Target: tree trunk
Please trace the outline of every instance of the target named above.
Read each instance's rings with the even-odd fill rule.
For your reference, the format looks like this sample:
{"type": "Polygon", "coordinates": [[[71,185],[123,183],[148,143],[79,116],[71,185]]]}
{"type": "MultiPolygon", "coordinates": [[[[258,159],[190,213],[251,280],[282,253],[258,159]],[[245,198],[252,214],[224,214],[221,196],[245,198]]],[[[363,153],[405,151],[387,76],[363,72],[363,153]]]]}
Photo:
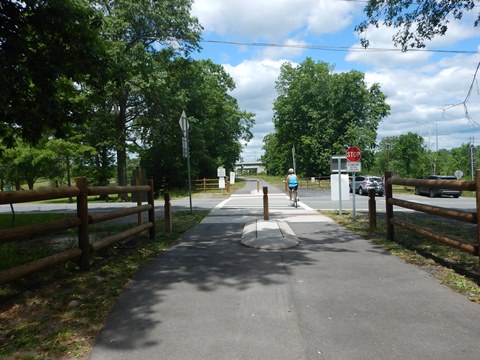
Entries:
{"type": "MultiPolygon", "coordinates": [[[[119,103],[119,110],[117,128],[117,134],[118,138],[116,155],[117,153],[117,181],[119,186],[127,186],[127,173],[126,166],[127,162],[126,141],[126,101],[127,95],[119,103]]],[[[128,201],[128,194],[124,193],[122,194],[118,194],[118,201],[128,201]]]]}

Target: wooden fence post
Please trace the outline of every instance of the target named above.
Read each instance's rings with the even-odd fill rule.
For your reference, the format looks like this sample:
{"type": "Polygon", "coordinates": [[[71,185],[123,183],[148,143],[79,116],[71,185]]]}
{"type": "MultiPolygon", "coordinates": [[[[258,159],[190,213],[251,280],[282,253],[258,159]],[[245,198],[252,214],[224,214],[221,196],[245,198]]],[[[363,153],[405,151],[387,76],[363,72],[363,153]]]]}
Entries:
{"type": "Polygon", "coordinates": [[[394,240],[394,227],[392,223],[391,224],[391,220],[393,217],[393,204],[390,203],[390,199],[393,197],[393,193],[392,186],[388,181],[388,179],[392,177],[394,173],[390,172],[385,172],[385,188],[386,218],[387,238],[392,241],[394,240]]]}
{"type": "MultiPolygon", "coordinates": [[[[136,180],[136,186],[138,186],[142,185],[141,172],[141,171],[140,167],[136,167],[136,169],[135,173],[136,177],[135,182],[136,180]]],[[[137,206],[141,206],[142,204],[142,199],[143,193],[137,193],[137,206]]],[[[141,225],[143,221],[142,218],[142,214],[140,211],[137,215],[137,224],[140,225],[141,225]]]]}
{"type": "Polygon", "coordinates": [[[79,248],[82,252],[80,256],[79,263],[79,268],[84,271],[89,269],[90,261],[89,227],[88,204],[88,193],[87,182],[86,177],[76,177],[76,187],[81,191],[77,197],[77,215],[80,220],[80,224],[78,228],[78,244],[79,248]]]}
{"type": "Polygon", "coordinates": [[[264,220],[269,220],[269,213],[268,196],[268,187],[263,187],[263,204],[264,216],[264,220]]]}
{"type": "Polygon", "coordinates": [[[476,230],[477,245],[478,245],[477,249],[477,254],[476,254],[479,258],[479,270],[480,268],[480,216],[480,211],[479,213],[480,205],[480,171],[478,168],[475,173],[475,182],[476,204],[476,213],[477,217],[476,230]]]}
{"type": "Polygon", "coordinates": [[[167,192],[164,195],[164,202],[165,200],[164,209],[165,229],[166,232],[169,233],[172,231],[172,222],[171,211],[170,196],[167,192]]]}
{"type": "Polygon", "coordinates": [[[148,219],[153,225],[149,230],[149,238],[154,240],[156,231],[155,230],[155,219],[154,198],[154,183],[153,179],[149,179],[148,184],[150,186],[150,190],[148,193],[148,202],[151,206],[151,207],[148,212],[148,219]]]}
{"type": "Polygon", "coordinates": [[[368,190],[369,200],[368,204],[369,214],[369,231],[372,232],[376,230],[377,229],[376,212],[376,204],[375,193],[375,189],[370,189],[368,190]]]}

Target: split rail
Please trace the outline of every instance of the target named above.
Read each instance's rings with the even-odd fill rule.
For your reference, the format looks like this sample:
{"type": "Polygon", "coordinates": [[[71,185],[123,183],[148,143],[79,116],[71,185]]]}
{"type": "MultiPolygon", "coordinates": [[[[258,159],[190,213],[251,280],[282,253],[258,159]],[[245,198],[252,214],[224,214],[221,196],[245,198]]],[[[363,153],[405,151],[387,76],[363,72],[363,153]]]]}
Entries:
{"type": "Polygon", "coordinates": [[[0,229],[0,244],[10,242],[19,242],[57,233],[73,228],[77,228],[78,236],[78,247],[65,250],[40,259],[5,270],[0,271],[0,284],[7,283],[23,277],[31,273],[77,258],[80,270],[88,270],[90,265],[90,256],[94,252],[129,238],[144,231],[148,230],[150,240],[155,237],[155,225],[153,180],[149,180],[147,185],[88,187],[86,177],[77,177],[75,186],[71,187],[45,190],[32,190],[5,192],[0,192],[0,204],[10,204],[76,197],[76,215],[66,219],[40,224],[35,224],[4,229],[0,229]],[[147,204],[142,205],[141,196],[137,196],[137,206],[101,213],[90,213],[88,207],[88,196],[97,195],[147,193],[147,204]],[[135,214],[138,214],[137,225],[119,233],[91,242],[89,234],[89,225],[135,214]],[[142,223],[142,212],[148,212],[148,222],[142,223]]]}
{"type": "Polygon", "coordinates": [[[422,235],[465,252],[478,256],[480,261],[480,225],[478,221],[478,214],[480,207],[480,170],[476,170],[475,181],[449,180],[431,180],[399,178],[393,177],[392,172],[386,172],[385,177],[386,215],[387,237],[390,240],[394,240],[395,234],[395,226],[397,226],[422,235]],[[476,207],[475,211],[466,211],[435,206],[394,198],[392,187],[394,185],[398,185],[418,187],[439,188],[476,192],[476,207]],[[440,233],[429,228],[420,226],[400,219],[394,216],[393,206],[397,206],[417,211],[472,224],[476,224],[476,239],[477,243],[473,244],[462,239],[440,233]]]}

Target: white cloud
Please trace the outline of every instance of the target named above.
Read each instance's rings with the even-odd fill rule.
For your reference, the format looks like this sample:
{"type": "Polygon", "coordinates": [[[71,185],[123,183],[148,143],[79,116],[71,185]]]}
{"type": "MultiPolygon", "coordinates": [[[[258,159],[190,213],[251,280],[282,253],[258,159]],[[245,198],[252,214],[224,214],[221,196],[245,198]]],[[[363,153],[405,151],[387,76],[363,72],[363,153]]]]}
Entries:
{"type": "Polygon", "coordinates": [[[342,1],[320,0],[274,0],[230,0],[226,1],[196,0],[192,7],[192,14],[197,16],[207,33],[214,32],[222,35],[227,34],[236,37],[246,37],[250,39],[265,39],[271,41],[283,40],[294,32],[302,32],[305,36],[309,33],[319,34],[336,32],[350,24],[352,17],[352,13],[356,13],[360,7],[359,3],[342,1]]]}
{"type": "MultiPolygon", "coordinates": [[[[476,133],[480,139],[480,96],[475,86],[467,109],[472,120],[466,120],[464,106],[456,106],[443,111],[448,104],[459,104],[466,98],[478,60],[478,55],[456,55],[440,53],[411,51],[406,52],[377,50],[359,51],[353,48],[360,48],[360,36],[352,31],[352,25],[360,22],[358,15],[364,3],[352,1],[310,0],[194,0],[192,11],[205,29],[204,39],[208,39],[210,35],[225,41],[268,42],[295,46],[258,48],[253,52],[251,47],[228,46],[215,48],[209,52],[216,62],[223,63],[226,70],[234,79],[237,87],[231,94],[237,98],[242,109],[256,114],[256,124],[253,129],[255,137],[246,147],[243,155],[245,160],[254,160],[262,154],[262,138],[273,130],[273,102],[276,97],[275,85],[282,63],[294,59],[300,61],[304,49],[293,47],[309,44],[352,48],[342,59],[339,52],[321,52],[309,51],[313,58],[337,64],[336,68],[346,69],[364,69],[367,81],[379,83],[392,108],[391,115],[380,124],[378,138],[401,135],[411,131],[422,135],[430,145],[438,137],[439,148],[451,148],[467,142],[476,133]]],[[[446,36],[436,38],[427,45],[434,50],[457,44],[460,40],[472,49],[480,50],[480,37],[470,18],[463,22],[451,21],[446,36]]],[[[369,29],[367,33],[372,49],[392,49],[394,29],[382,27],[369,29]]]]}
{"type": "Polygon", "coordinates": [[[467,105],[468,112],[471,117],[470,121],[466,118],[465,109],[461,104],[466,98],[478,60],[476,56],[459,55],[451,57],[444,58],[437,62],[432,62],[426,67],[413,67],[409,70],[397,68],[393,68],[367,72],[366,78],[370,83],[375,82],[380,84],[383,92],[388,96],[388,102],[392,107],[390,116],[381,123],[379,130],[379,138],[387,136],[398,136],[409,131],[418,133],[426,138],[438,134],[440,148],[450,148],[468,142],[468,138],[474,134],[473,130],[480,129],[480,109],[478,105],[480,97],[476,92],[472,93],[471,98],[467,105]],[[449,104],[457,104],[458,106],[448,107],[449,104]]]}
{"type": "MultiPolygon", "coordinates": [[[[358,62],[370,65],[377,68],[382,67],[380,68],[395,66],[399,65],[406,66],[419,63],[428,60],[432,55],[432,53],[428,52],[413,51],[401,52],[400,49],[395,49],[393,45],[392,38],[396,30],[386,27],[381,27],[377,28],[371,27],[367,30],[367,38],[369,41],[369,48],[363,49],[359,41],[351,47],[350,51],[346,57],[346,60],[353,63],[358,62]]],[[[360,35],[356,34],[354,35],[360,40],[360,35]]]]}
{"type": "Polygon", "coordinates": [[[245,110],[256,114],[256,124],[252,130],[255,136],[246,147],[243,156],[246,161],[256,160],[262,153],[262,141],[264,136],[268,133],[272,132],[274,127],[272,122],[273,114],[273,103],[276,97],[275,83],[280,72],[280,67],[287,60],[263,60],[259,61],[247,60],[235,66],[228,64],[223,65],[225,69],[232,77],[236,84],[236,89],[231,93],[238,101],[240,107],[245,110]]]}
{"type": "Polygon", "coordinates": [[[348,26],[352,21],[354,14],[358,13],[359,9],[359,3],[342,1],[334,1],[324,0],[322,1],[311,1],[308,5],[312,7],[307,12],[307,30],[315,34],[323,34],[334,33],[348,26]]]}

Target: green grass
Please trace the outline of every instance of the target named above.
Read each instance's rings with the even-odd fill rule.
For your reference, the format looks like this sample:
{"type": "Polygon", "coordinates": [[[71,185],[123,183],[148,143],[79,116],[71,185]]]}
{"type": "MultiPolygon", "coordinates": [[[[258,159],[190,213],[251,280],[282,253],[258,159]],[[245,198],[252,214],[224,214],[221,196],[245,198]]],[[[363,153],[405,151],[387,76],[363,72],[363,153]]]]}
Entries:
{"type": "MultiPolygon", "coordinates": [[[[474,302],[480,303],[480,279],[479,258],[443,244],[395,226],[395,241],[391,241],[386,238],[386,224],[384,214],[377,214],[377,230],[369,233],[368,214],[356,212],[356,221],[352,221],[350,212],[344,212],[342,216],[333,211],[324,211],[323,213],[344,227],[362,236],[391,253],[423,269],[453,290],[462,294],[474,302]]],[[[454,221],[442,221],[430,215],[422,215],[411,213],[403,213],[394,215],[406,221],[425,227],[429,227],[451,236],[455,236],[471,242],[475,241],[474,229],[468,224],[460,224],[454,221]]]]}
{"type": "Polygon", "coordinates": [[[0,286],[0,359],[86,359],[96,337],[119,295],[138,270],[148,264],[182,235],[186,231],[198,223],[207,215],[207,211],[182,212],[173,213],[173,232],[166,234],[163,227],[164,223],[162,218],[157,218],[157,235],[153,241],[148,239],[147,235],[142,233],[126,244],[118,244],[93,255],[91,271],[79,272],[76,264],[72,261],[32,275],[12,283],[0,286]]]}
{"type": "MultiPolygon", "coordinates": [[[[35,239],[17,242],[0,243],[0,271],[33,261],[57,253],[59,250],[49,241],[38,238],[35,239]]],[[[0,214],[0,229],[5,229],[24,226],[34,224],[44,224],[52,221],[70,218],[75,215],[62,213],[19,213],[13,218],[11,214],[0,214]]],[[[77,229],[73,228],[63,232],[63,237],[71,240],[65,243],[65,249],[76,246],[77,236],[77,229]]]]}
{"type": "Polygon", "coordinates": [[[72,217],[72,214],[58,213],[42,213],[23,213],[15,214],[15,222],[13,225],[13,219],[12,214],[0,214],[0,229],[3,229],[15,226],[21,226],[39,223],[44,223],[52,221],[64,219],[72,217]]]}
{"type": "MultiPolygon", "coordinates": [[[[79,272],[76,263],[69,262],[27,277],[7,285],[0,286],[0,359],[20,359],[24,360],[51,359],[86,359],[105,320],[122,291],[137,272],[164,251],[186,231],[198,223],[207,215],[207,211],[181,212],[173,214],[173,232],[169,234],[164,233],[162,217],[157,219],[157,234],[153,242],[144,234],[140,234],[127,244],[118,244],[93,255],[91,271],[79,272]]],[[[341,225],[361,235],[390,252],[429,272],[441,282],[473,301],[480,303],[478,258],[410,233],[396,227],[396,242],[386,240],[385,220],[380,214],[377,221],[378,229],[372,233],[368,232],[368,217],[362,213],[356,213],[357,220],[352,222],[350,213],[346,212],[341,216],[333,212],[322,212],[341,225]]],[[[18,215],[17,222],[24,224],[41,222],[64,218],[65,214],[40,214],[18,215]]],[[[103,224],[94,230],[116,232],[126,227],[122,225],[111,226],[103,224]]],[[[284,178],[263,177],[266,181],[281,188],[284,178]]],[[[0,215],[0,226],[10,227],[11,215],[0,215]]],[[[462,227],[461,236],[470,239],[472,235],[472,228],[462,227]]],[[[423,225],[435,225],[434,219],[420,218],[423,225]]],[[[458,235],[458,226],[448,230],[449,224],[445,224],[445,231],[453,231],[458,235]]],[[[0,249],[0,262],[13,255],[2,254],[0,249]]],[[[241,181],[235,185],[243,186],[241,181]]]]}

